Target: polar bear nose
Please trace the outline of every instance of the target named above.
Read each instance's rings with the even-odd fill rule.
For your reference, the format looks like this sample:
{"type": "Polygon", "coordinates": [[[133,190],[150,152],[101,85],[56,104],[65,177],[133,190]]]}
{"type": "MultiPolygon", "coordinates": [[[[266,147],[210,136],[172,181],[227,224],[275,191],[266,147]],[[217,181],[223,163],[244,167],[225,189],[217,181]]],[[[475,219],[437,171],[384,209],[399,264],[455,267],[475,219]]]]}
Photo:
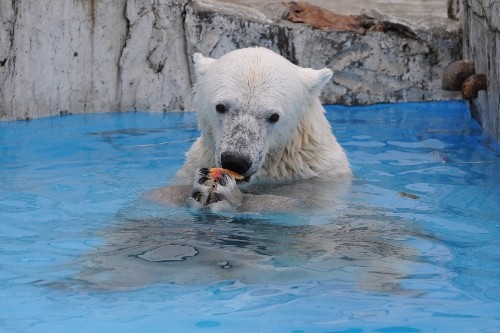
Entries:
{"type": "Polygon", "coordinates": [[[231,152],[223,152],[221,155],[221,164],[224,169],[228,169],[241,175],[244,175],[250,168],[252,164],[250,159],[240,154],[231,152]]]}

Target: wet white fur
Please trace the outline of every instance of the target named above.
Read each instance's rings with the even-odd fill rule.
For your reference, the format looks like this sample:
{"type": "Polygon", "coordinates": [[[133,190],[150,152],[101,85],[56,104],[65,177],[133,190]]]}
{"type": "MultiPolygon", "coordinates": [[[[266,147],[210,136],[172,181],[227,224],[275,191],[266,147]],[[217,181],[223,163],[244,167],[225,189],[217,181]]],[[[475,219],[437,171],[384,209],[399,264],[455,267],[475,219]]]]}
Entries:
{"type": "Polygon", "coordinates": [[[327,69],[316,70],[298,67],[279,55],[265,48],[249,48],[233,51],[217,59],[207,58],[198,53],[193,56],[196,79],[194,103],[198,114],[201,135],[187,153],[187,161],[179,173],[180,177],[190,182],[195,173],[196,168],[220,166],[220,152],[233,145],[238,150],[249,154],[252,158],[254,175],[251,180],[273,180],[284,181],[306,179],[317,177],[328,180],[348,179],[352,176],[350,167],[344,151],[338,143],[324,114],[324,110],[319,99],[319,92],[332,76],[331,70],[327,69]],[[226,133],[236,126],[242,127],[252,135],[252,139],[245,143],[226,133]],[[229,111],[222,115],[215,112],[215,106],[218,102],[229,106],[229,111]],[[274,113],[278,113],[281,117],[276,124],[269,124],[267,118],[274,113]]]}

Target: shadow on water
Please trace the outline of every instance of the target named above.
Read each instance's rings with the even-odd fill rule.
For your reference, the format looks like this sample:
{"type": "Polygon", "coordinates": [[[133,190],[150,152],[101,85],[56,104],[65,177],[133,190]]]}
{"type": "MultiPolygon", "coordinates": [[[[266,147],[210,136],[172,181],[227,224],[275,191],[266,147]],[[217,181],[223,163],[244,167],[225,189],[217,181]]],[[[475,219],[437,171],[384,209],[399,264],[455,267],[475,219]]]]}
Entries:
{"type": "Polygon", "coordinates": [[[316,225],[305,224],[310,217],[296,214],[279,214],[222,216],[192,212],[180,209],[163,210],[161,214],[153,213],[147,217],[133,216],[137,214],[144,214],[144,206],[139,205],[122,212],[113,225],[100,231],[98,236],[102,239],[102,246],[85,254],[75,263],[79,272],[73,279],[81,282],[84,288],[103,290],[133,289],[161,283],[185,285],[201,285],[223,280],[238,281],[244,283],[287,284],[305,281],[333,281],[341,288],[355,288],[396,293],[409,292],[399,285],[399,280],[408,274],[409,267],[417,258],[417,251],[409,246],[407,240],[416,237],[423,238],[408,223],[387,215],[383,211],[361,206],[353,207],[346,212],[330,219],[331,223],[316,225]]]}

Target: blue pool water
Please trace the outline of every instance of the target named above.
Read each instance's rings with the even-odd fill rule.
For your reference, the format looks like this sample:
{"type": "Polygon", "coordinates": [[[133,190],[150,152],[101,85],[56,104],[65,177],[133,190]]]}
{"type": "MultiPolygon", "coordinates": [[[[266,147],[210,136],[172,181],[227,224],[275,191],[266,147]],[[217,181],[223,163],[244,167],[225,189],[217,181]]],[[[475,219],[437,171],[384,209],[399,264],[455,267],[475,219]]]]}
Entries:
{"type": "Polygon", "coordinates": [[[335,134],[348,153],[356,179],[343,198],[344,204],[330,218],[330,224],[299,223],[289,216],[263,215],[218,216],[164,207],[147,199],[147,192],[167,183],[183,163],[183,155],[198,134],[194,113],[163,114],[139,113],[71,115],[23,122],[0,122],[0,332],[378,332],[500,332],[500,150],[471,119],[465,103],[444,102],[356,107],[327,107],[327,117],[334,125],[335,134]],[[172,260],[154,260],[154,253],[168,252],[172,260]]]}

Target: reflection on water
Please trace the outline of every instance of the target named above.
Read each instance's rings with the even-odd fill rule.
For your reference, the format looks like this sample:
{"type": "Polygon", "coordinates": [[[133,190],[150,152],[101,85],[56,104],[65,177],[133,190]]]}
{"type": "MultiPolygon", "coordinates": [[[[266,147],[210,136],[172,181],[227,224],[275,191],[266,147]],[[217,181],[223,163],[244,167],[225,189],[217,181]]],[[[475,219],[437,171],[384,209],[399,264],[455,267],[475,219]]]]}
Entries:
{"type": "MultiPolygon", "coordinates": [[[[170,283],[186,285],[199,285],[224,280],[233,280],[245,283],[266,283],[281,284],[312,280],[335,280],[340,285],[382,291],[403,292],[397,280],[408,274],[408,267],[418,254],[409,246],[407,240],[421,235],[403,220],[389,216],[381,209],[357,206],[332,219],[330,224],[312,225],[299,224],[307,217],[296,215],[260,215],[220,216],[173,209],[162,216],[148,217],[131,217],[133,213],[125,212],[114,225],[99,232],[104,245],[85,254],[77,264],[82,271],[77,276],[88,288],[107,289],[122,289],[143,287],[153,283],[170,283]],[[290,219],[298,220],[290,223],[290,219]]],[[[130,210],[144,209],[145,203],[130,210]]]]}
{"type": "MultiPolygon", "coordinates": [[[[164,184],[182,166],[183,154],[197,135],[194,114],[157,114],[135,113],[84,115],[0,124],[1,153],[0,184],[0,293],[2,314],[0,332],[68,332],[68,326],[82,332],[142,332],[192,332],[216,327],[217,332],[247,332],[251,317],[253,332],[324,332],[341,331],[414,332],[420,331],[459,332],[470,326],[475,331],[494,331],[499,324],[499,253],[500,150],[470,120],[469,111],[463,103],[426,103],[422,104],[384,105],[357,108],[327,107],[327,117],[332,121],[337,137],[349,153],[356,179],[352,188],[336,201],[335,209],[327,213],[296,215],[253,214],[230,216],[217,216],[167,208],[139,198],[143,194],[164,184]]],[[[312,191],[331,205],[331,193],[322,194],[314,184],[312,191]]]]}

